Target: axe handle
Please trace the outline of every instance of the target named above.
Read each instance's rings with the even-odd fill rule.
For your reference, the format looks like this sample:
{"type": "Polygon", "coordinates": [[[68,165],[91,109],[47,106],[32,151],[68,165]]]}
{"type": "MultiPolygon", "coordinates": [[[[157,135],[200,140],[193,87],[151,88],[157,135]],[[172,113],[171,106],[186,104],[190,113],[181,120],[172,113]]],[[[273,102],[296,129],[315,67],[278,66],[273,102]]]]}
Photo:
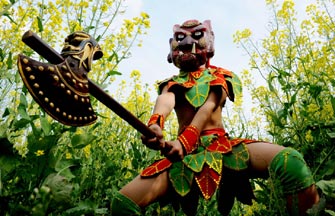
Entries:
{"type": "MultiPolygon", "coordinates": [[[[91,95],[93,96],[123,119],[127,122],[138,131],[148,138],[154,138],[155,134],[142,122],[109,95],[99,87],[99,86],[89,79],[88,78],[89,86],[89,90],[91,95]]],[[[64,58],[55,50],[46,43],[37,35],[33,32],[29,30],[22,37],[22,41],[27,45],[52,64],[58,64],[63,62],[64,58]]]]}

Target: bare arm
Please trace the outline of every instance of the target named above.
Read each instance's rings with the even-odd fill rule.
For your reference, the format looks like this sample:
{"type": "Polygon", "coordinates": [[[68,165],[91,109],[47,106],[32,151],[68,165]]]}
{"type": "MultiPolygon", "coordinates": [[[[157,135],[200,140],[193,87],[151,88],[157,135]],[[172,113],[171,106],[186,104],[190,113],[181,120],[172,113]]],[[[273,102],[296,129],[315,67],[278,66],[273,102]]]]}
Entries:
{"type": "MultiPolygon", "coordinates": [[[[157,97],[155,105],[153,110],[153,114],[158,114],[163,115],[164,119],[166,119],[173,109],[175,105],[175,97],[174,93],[170,92],[167,90],[167,86],[166,85],[163,89],[161,94],[157,97]]],[[[149,139],[143,136],[142,137],[142,141],[146,146],[150,146],[150,148],[158,150],[164,150],[165,147],[166,149],[166,144],[164,139],[163,138],[162,129],[159,125],[155,124],[154,124],[149,127],[156,135],[156,137],[152,139],[149,139]]]]}
{"type": "Polygon", "coordinates": [[[163,89],[161,94],[157,97],[155,105],[153,111],[153,113],[158,113],[163,115],[165,119],[168,115],[169,115],[174,108],[175,104],[175,97],[174,93],[170,92],[167,90],[167,86],[166,85],[163,89]]]}

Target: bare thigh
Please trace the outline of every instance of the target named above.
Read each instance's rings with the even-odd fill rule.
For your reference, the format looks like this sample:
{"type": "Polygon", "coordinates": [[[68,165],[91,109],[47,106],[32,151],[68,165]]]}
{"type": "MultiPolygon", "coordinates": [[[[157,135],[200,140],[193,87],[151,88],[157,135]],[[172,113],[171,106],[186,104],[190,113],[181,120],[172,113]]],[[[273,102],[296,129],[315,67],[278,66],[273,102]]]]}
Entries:
{"type": "Polygon", "coordinates": [[[251,169],[252,170],[262,173],[268,171],[268,168],[272,160],[278,152],[284,149],[285,147],[278,145],[270,143],[261,142],[257,142],[255,143],[251,143],[246,145],[248,149],[250,157],[250,161],[251,169]]]}
{"type": "Polygon", "coordinates": [[[168,175],[167,171],[164,172],[156,176],[149,178],[143,178],[140,176],[138,176],[126,185],[120,190],[120,194],[121,193],[129,198],[136,203],[141,207],[145,207],[154,202],[159,198],[165,195],[167,192],[169,186],[168,175]]]}

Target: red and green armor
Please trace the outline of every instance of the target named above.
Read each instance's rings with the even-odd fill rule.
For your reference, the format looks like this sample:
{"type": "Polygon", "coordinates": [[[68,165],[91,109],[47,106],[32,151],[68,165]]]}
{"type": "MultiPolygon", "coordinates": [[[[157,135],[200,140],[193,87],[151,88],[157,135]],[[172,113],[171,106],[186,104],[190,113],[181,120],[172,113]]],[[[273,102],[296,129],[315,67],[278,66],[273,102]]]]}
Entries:
{"type": "MultiPolygon", "coordinates": [[[[209,130],[199,131],[194,125],[187,125],[178,135],[178,139],[182,145],[185,151],[185,155],[182,161],[172,162],[167,158],[158,160],[142,171],[141,176],[144,178],[149,178],[162,172],[168,170],[171,184],[178,195],[184,197],[198,187],[200,192],[205,199],[211,198],[217,189],[221,188],[218,194],[222,194],[222,181],[232,180],[228,175],[224,175],[228,170],[235,171],[245,170],[248,166],[249,154],[245,145],[256,141],[243,139],[231,139],[222,127],[209,130]]],[[[214,34],[211,27],[211,23],[208,19],[202,23],[196,20],[189,20],[180,25],[175,25],[173,29],[174,34],[170,41],[170,52],[168,55],[168,61],[180,69],[179,74],[161,82],[158,89],[159,95],[165,86],[179,97],[184,97],[189,103],[196,110],[203,105],[208,97],[211,88],[221,88],[232,102],[236,95],[242,92],[242,87],[239,78],[233,73],[225,69],[213,66],[209,64],[209,60],[214,54],[214,34]]],[[[155,123],[163,127],[163,118],[158,114],[154,114],[149,121],[149,125],[155,123]]],[[[225,192],[218,200],[224,203],[231,203],[230,201],[225,202],[225,198],[234,199],[237,194],[226,196],[225,192]]],[[[243,203],[250,204],[252,195],[243,203]]],[[[250,194],[251,186],[249,190],[243,190],[243,194],[250,194]]],[[[230,208],[224,204],[220,203],[221,208],[230,208]]],[[[228,187],[233,186],[229,183],[228,187]]]]}
{"type": "MultiPolygon", "coordinates": [[[[238,139],[230,139],[228,135],[223,128],[219,128],[210,130],[202,131],[197,138],[196,128],[192,126],[188,126],[178,137],[186,150],[187,154],[182,161],[172,163],[169,159],[164,158],[155,162],[140,173],[142,177],[150,177],[169,169],[169,176],[171,183],[175,190],[179,195],[184,196],[190,192],[193,182],[196,182],[204,198],[210,199],[218,187],[221,177],[222,170],[224,167],[235,170],[245,170],[248,166],[249,154],[244,144],[255,142],[254,140],[238,139]],[[191,146],[188,142],[197,143],[191,146]]],[[[239,80],[233,73],[221,68],[211,66],[206,69],[193,72],[180,72],[180,74],[162,82],[159,86],[160,90],[163,86],[167,85],[169,90],[173,86],[177,85],[186,89],[185,93],[185,97],[190,104],[196,108],[201,106],[208,97],[209,91],[212,86],[220,86],[227,94],[230,100],[234,100],[234,93],[240,93],[241,87],[239,80]]]]}

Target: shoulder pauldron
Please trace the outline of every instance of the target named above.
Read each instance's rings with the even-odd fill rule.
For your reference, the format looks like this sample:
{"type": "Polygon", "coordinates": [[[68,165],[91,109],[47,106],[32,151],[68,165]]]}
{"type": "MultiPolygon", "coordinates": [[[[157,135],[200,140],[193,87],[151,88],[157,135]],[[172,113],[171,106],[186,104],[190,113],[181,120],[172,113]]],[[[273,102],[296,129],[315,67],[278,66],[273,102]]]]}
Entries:
{"type": "Polygon", "coordinates": [[[163,86],[167,85],[169,90],[170,90],[172,86],[178,85],[183,87],[187,89],[185,93],[185,97],[192,106],[196,108],[200,107],[206,100],[208,96],[209,92],[211,86],[220,86],[224,89],[228,96],[228,98],[233,102],[236,94],[242,92],[241,83],[238,77],[233,73],[229,71],[222,68],[211,66],[210,68],[193,72],[185,72],[181,71],[178,75],[172,77],[159,83],[159,87],[158,91],[160,95],[163,86]]]}

